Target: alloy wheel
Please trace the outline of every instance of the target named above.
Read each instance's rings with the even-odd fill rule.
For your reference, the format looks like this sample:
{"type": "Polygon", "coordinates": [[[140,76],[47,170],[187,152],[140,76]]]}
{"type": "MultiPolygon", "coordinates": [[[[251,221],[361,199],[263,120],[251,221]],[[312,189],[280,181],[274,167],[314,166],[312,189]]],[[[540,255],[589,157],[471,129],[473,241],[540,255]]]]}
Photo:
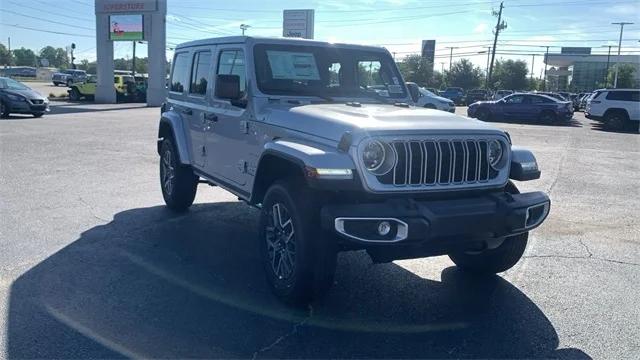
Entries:
{"type": "Polygon", "coordinates": [[[268,211],[268,224],[266,228],[266,238],[267,252],[272,271],[279,280],[287,280],[291,278],[295,271],[295,232],[292,219],[289,211],[283,203],[275,203],[268,211]]]}
{"type": "Polygon", "coordinates": [[[166,150],[163,155],[161,162],[161,173],[162,185],[164,190],[166,194],[171,195],[173,190],[175,174],[175,171],[172,154],[170,150],[166,150]]]}

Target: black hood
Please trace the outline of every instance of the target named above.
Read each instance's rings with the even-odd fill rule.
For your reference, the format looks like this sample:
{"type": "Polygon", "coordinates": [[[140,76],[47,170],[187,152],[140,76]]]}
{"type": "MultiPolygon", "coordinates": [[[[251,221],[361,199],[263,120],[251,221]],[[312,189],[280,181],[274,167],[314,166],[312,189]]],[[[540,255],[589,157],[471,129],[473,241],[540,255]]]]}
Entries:
{"type": "Polygon", "coordinates": [[[11,94],[20,96],[24,97],[28,99],[38,99],[43,100],[46,98],[39,93],[31,89],[18,90],[12,89],[3,89],[2,92],[6,94],[11,94]]]}

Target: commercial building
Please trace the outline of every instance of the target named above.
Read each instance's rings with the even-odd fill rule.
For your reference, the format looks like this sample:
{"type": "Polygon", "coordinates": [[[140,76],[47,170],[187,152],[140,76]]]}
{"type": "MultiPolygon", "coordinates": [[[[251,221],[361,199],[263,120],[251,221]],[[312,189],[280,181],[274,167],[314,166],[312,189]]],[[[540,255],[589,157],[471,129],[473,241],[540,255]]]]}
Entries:
{"type": "Polygon", "coordinates": [[[555,54],[548,54],[544,60],[545,64],[551,67],[547,72],[547,87],[552,90],[588,91],[604,86],[606,79],[607,69],[613,68],[616,63],[621,64],[630,64],[636,68],[634,75],[636,83],[640,83],[640,55],[612,55],[590,54],[590,47],[588,52],[578,53],[574,52],[555,54]]]}

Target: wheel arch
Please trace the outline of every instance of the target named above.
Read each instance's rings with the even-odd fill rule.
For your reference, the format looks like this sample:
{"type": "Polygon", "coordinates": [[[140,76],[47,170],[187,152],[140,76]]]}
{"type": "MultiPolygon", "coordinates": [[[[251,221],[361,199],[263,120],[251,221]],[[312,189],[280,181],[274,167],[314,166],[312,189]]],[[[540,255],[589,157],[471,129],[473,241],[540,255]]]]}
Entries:
{"type": "Polygon", "coordinates": [[[305,163],[300,159],[285,153],[279,152],[268,148],[262,155],[259,161],[253,186],[250,199],[250,204],[258,204],[262,202],[269,187],[276,181],[280,179],[296,177],[304,180],[305,163]]]}
{"type": "Polygon", "coordinates": [[[618,113],[622,114],[628,119],[629,119],[629,115],[627,110],[623,108],[609,108],[604,112],[603,117],[605,118],[609,115],[614,113],[618,113]]]}
{"type": "Polygon", "coordinates": [[[187,165],[191,164],[189,156],[189,153],[187,141],[184,130],[183,123],[179,117],[170,113],[165,113],[161,118],[159,125],[157,143],[157,151],[159,155],[160,153],[162,141],[166,138],[172,138],[178,152],[178,157],[180,164],[187,165]]]}

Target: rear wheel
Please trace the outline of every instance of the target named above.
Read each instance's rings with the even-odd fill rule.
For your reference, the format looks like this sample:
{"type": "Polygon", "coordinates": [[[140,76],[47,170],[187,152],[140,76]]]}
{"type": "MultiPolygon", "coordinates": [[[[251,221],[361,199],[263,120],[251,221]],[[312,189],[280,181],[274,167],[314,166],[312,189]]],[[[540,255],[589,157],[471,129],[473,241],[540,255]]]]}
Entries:
{"type": "Polygon", "coordinates": [[[283,301],[292,304],[304,304],[324,294],[332,284],[335,272],[337,254],[334,241],[331,237],[325,236],[320,227],[319,206],[314,193],[308,189],[303,181],[298,179],[279,180],[270,187],[265,195],[260,216],[259,243],[261,256],[268,284],[275,295],[283,301]]]}
{"type": "Polygon", "coordinates": [[[164,139],[161,147],[160,162],[160,178],[162,193],[164,199],[167,206],[174,211],[181,212],[187,210],[193,203],[197,190],[198,178],[193,172],[190,166],[180,164],[178,160],[178,154],[171,138],[164,139]]]}
{"type": "Polygon", "coordinates": [[[544,111],[540,114],[539,119],[542,123],[552,124],[550,123],[552,123],[556,122],[557,118],[556,114],[554,112],[550,111],[544,111]]]}
{"type": "Polygon", "coordinates": [[[43,116],[44,114],[44,112],[36,112],[32,113],[32,114],[34,118],[39,118],[43,116]]]}
{"type": "Polygon", "coordinates": [[[73,85],[73,80],[70,79],[66,81],[66,85],[67,87],[71,87],[72,83],[73,85]]]}
{"type": "Polygon", "coordinates": [[[54,82],[53,85],[57,87],[59,84],[56,82],[54,82]]]}
{"type": "Polygon", "coordinates": [[[625,130],[630,129],[631,122],[630,122],[626,113],[622,111],[609,111],[604,118],[606,125],[611,128],[617,130],[625,130]]]}
{"type": "MultiPolygon", "coordinates": [[[[462,252],[449,254],[450,259],[461,269],[472,273],[485,274],[493,274],[505,271],[514,266],[521,258],[525,251],[528,240],[528,232],[506,238],[501,245],[493,249],[489,249],[479,252],[462,252]]],[[[513,183],[509,183],[504,191],[514,194],[520,193],[513,183]]]]}

